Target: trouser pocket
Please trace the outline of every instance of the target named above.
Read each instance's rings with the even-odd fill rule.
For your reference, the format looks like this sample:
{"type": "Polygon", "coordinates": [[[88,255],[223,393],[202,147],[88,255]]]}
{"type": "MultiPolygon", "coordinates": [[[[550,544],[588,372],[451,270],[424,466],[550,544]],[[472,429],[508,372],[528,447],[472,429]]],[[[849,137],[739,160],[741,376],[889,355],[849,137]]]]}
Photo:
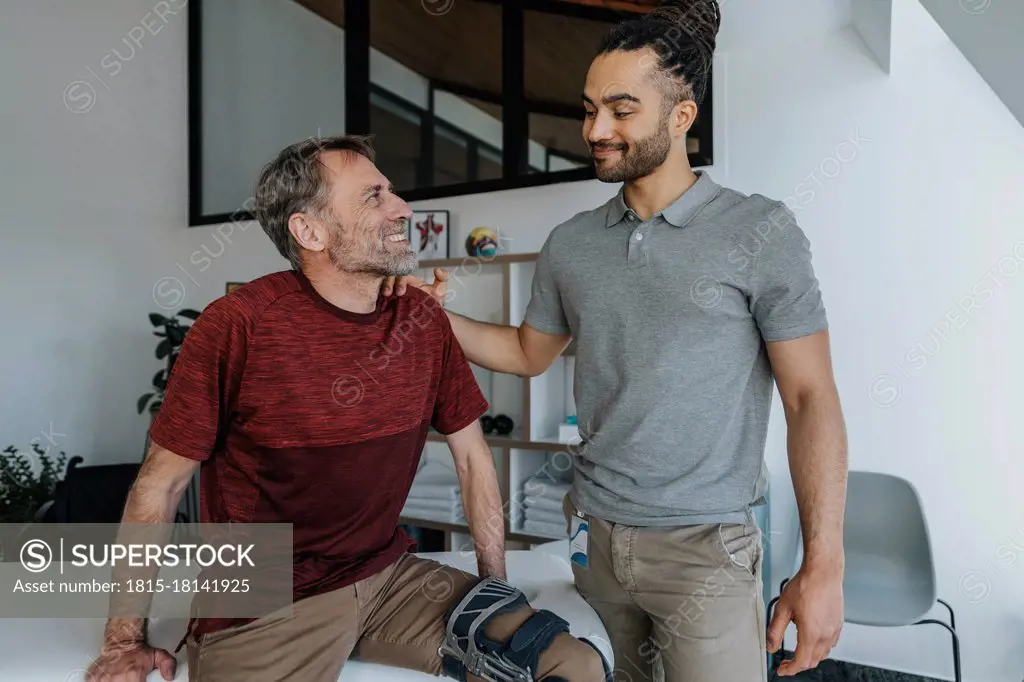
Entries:
{"type": "Polygon", "coordinates": [[[723,562],[728,562],[732,568],[742,572],[752,579],[756,577],[762,555],[761,532],[759,527],[755,524],[717,524],[716,533],[713,534],[713,542],[723,562]]]}

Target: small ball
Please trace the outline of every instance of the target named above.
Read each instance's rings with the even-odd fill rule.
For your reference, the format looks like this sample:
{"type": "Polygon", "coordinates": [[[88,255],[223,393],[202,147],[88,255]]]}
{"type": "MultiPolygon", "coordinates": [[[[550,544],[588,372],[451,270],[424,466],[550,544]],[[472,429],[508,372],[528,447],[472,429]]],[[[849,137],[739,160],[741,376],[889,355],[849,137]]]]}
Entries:
{"type": "Polygon", "coordinates": [[[470,232],[466,241],[466,248],[467,254],[471,256],[489,258],[497,254],[498,250],[498,239],[496,234],[492,229],[485,227],[477,227],[470,232]]]}

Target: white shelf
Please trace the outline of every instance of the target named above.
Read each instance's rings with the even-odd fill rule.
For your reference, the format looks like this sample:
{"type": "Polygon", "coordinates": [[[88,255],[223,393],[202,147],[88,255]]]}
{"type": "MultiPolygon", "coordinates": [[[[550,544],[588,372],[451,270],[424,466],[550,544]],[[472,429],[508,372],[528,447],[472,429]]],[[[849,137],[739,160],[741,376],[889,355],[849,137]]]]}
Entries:
{"type": "MultiPolygon", "coordinates": [[[[508,435],[484,435],[496,455],[495,466],[501,483],[503,504],[507,519],[506,540],[531,545],[566,539],[568,532],[527,531],[524,526],[526,517],[525,498],[539,493],[536,475],[541,474],[551,485],[571,476],[572,460],[570,455],[580,444],[579,435],[570,440],[560,441],[559,427],[569,415],[575,414],[572,385],[575,357],[564,353],[540,376],[528,378],[496,373],[474,365],[474,374],[490,406],[489,415],[505,414],[514,421],[514,430],[508,435]],[[529,491],[523,488],[533,478],[529,491]]],[[[503,255],[488,259],[456,258],[420,263],[421,276],[429,276],[430,268],[439,267],[449,270],[447,309],[477,320],[501,324],[520,325],[531,299],[536,253],[503,255]]],[[[416,519],[403,516],[403,523],[418,524],[448,531],[447,540],[451,550],[469,541],[467,525],[454,522],[449,513],[417,515],[416,519]]],[[[444,436],[431,430],[427,438],[429,448],[446,450],[444,436]]],[[[565,524],[560,509],[561,495],[550,494],[558,499],[558,510],[552,508],[548,519],[557,526],[565,524]]]]}
{"type": "Polygon", "coordinates": [[[511,532],[516,535],[521,536],[527,536],[531,538],[536,538],[545,541],[555,541],[568,539],[568,533],[557,535],[551,535],[541,532],[526,530],[522,527],[516,528],[514,527],[511,532]]]}

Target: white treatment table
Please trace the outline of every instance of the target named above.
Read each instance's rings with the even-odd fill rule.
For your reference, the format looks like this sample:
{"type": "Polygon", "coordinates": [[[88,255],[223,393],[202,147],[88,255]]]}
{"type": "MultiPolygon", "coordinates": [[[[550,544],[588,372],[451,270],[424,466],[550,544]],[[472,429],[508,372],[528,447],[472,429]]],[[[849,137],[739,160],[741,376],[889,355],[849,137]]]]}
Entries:
{"type": "MultiPolygon", "coordinates": [[[[0,620],[0,680],[14,682],[83,682],[86,669],[97,653],[105,623],[104,619],[36,619],[12,618],[0,620]]],[[[533,607],[550,609],[568,621],[573,635],[590,639],[613,667],[611,648],[606,631],[597,615],[576,591],[573,583],[566,542],[541,547],[533,551],[508,551],[507,556],[508,579],[525,592],[533,607]]],[[[347,661],[338,682],[424,682],[443,679],[420,673],[356,661],[347,661]]],[[[153,645],[173,651],[184,632],[185,620],[154,620],[150,624],[150,640],[153,645]]],[[[476,573],[475,557],[463,552],[419,554],[471,572],[476,573]]],[[[177,655],[178,667],[175,682],[188,682],[186,651],[183,646],[177,655]]],[[[161,682],[160,672],[152,671],[146,682],[161,682]]]]}

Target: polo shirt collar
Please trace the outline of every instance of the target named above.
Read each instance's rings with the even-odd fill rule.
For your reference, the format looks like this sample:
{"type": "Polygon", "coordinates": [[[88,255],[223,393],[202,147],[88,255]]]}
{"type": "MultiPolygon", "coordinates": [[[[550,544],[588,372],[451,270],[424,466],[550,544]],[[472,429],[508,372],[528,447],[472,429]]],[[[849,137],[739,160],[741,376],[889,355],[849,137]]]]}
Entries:
{"type": "MultiPolygon", "coordinates": [[[[694,184],[675,201],[664,209],[658,214],[668,223],[677,227],[682,227],[690,220],[709,202],[717,195],[721,188],[705,171],[696,171],[697,179],[694,184]]],[[[620,223],[630,209],[624,200],[624,184],[609,203],[606,219],[606,227],[611,227],[620,223]]]]}

